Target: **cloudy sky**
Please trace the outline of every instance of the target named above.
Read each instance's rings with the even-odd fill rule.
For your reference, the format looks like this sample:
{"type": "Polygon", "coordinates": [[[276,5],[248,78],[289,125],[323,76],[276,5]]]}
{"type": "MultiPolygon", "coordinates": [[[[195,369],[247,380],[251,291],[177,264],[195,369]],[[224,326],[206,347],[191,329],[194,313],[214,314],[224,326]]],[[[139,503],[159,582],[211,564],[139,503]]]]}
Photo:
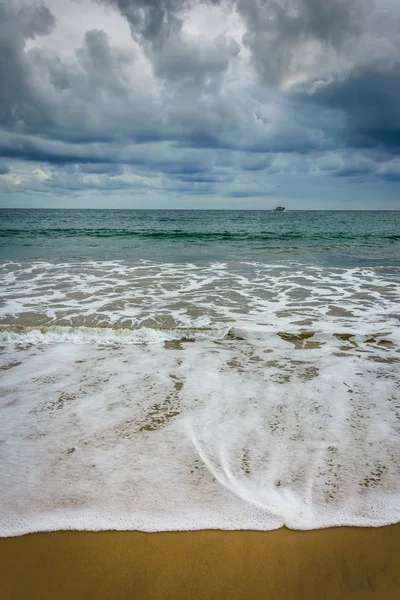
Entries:
{"type": "Polygon", "coordinates": [[[0,207],[231,208],[271,208],[280,203],[289,208],[327,208],[400,209],[400,0],[0,0],[0,207]]]}

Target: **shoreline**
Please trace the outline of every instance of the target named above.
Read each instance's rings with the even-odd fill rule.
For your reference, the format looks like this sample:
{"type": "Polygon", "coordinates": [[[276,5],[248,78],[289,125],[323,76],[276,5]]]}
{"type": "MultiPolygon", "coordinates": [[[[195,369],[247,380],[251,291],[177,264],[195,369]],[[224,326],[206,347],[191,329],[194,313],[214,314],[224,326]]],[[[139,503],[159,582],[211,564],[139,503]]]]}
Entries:
{"type": "Polygon", "coordinates": [[[0,538],[1,576],[2,597],[6,600],[78,600],[92,598],[99,600],[147,600],[214,599],[239,600],[272,598],[285,600],[316,599],[320,600],[373,599],[391,600],[397,598],[400,584],[399,524],[376,528],[341,527],[306,531],[296,531],[283,528],[271,531],[225,531],[217,530],[147,533],[135,531],[104,531],[98,532],[64,531],[28,534],[20,537],[0,538]]]}

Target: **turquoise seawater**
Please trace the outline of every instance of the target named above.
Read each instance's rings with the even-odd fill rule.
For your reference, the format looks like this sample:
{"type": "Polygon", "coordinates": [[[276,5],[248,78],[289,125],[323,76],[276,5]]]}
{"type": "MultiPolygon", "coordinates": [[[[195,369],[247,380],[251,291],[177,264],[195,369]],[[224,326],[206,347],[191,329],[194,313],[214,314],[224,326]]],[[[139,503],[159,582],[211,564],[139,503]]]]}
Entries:
{"type": "Polygon", "coordinates": [[[255,261],[268,262],[291,260],[337,265],[367,264],[400,265],[400,211],[387,212],[304,211],[277,213],[270,211],[250,211],[100,210],[0,210],[0,259],[33,258],[88,258],[94,260],[145,259],[170,262],[203,261],[255,261]]]}

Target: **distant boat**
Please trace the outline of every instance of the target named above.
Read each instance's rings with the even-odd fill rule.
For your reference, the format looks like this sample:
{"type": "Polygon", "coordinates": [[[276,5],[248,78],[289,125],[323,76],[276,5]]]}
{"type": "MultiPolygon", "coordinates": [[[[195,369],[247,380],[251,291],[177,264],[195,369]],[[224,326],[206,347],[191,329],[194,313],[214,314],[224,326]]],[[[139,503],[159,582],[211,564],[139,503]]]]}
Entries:
{"type": "Polygon", "coordinates": [[[274,209],[272,210],[275,212],[282,212],[286,209],[284,208],[286,207],[278,206],[274,209]]]}

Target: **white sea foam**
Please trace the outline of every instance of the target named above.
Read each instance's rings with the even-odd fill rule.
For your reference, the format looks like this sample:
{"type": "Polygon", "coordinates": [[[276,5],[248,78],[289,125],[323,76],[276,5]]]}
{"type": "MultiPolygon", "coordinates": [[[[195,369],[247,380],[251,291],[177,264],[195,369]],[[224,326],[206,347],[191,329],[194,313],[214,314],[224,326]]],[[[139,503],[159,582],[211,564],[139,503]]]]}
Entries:
{"type": "Polygon", "coordinates": [[[384,269],[329,270],[291,266],[174,265],[94,263],[85,270],[75,266],[61,287],[57,287],[65,273],[58,263],[4,266],[6,283],[2,315],[0,369],[0,536],[18,535],[29,531],[63,529],[140,529],[149,531],[211,528],[234,529],[271,529],[283,526],[304,529],[342,525],[377,526],[400,521],[399,433],[400,425],[400,339],[398,323],[399,275],[384,269]],[[119,328],[132,306],[136,306],[136,316],[119,328]],[[50,287],[41,305],[39,281],[50,287]],[[80,293],[89,293],[87,307],[80,293]],[[51,302],[51,277],[56,300],[51,302]],[[118,293],[125,300],[116,306],[118,293]]]}
{"type": "Polygon", "coordinates": [[[231,327],[223,326],[205,329],[191,328],[179,328],[172,330],[143,327],[138,329],[131,329],[99,327],[84,327],[58,326],[37,328],[6,325],[0,325],[0,344],[15,345],[34,345],[63,343],[86,344],[99,344],[105,346],[110,346],[132,344],[144,345],[151,344],[159,344],[163,342],[184,340],[188,341],[221,339],[230,332],[231,327]]]}
{"type": "Polygon", "coordinates": [[[248,264],[162,264],[139,261],[128,263],[117,262],[53,263],[38,261],[28,261],[21,263],[6,263],[1,266],[2,297],[0,307],[0,319],[5,323],[35,326],[65,325],[95,327],[106,326],[138,328],[143,327],[171,329],[178,327],[204,328],[220,322],[232,322],[238,326],[255,324],[265,326],[296,327],[296,321],[307,319],[328,324],[339,320],[342,326],[365,325],[399,319],[398,302],[400,295],[400,283],[398,275],[392,268],[377,268],[331,269],[313,266],[248,264]]]}

